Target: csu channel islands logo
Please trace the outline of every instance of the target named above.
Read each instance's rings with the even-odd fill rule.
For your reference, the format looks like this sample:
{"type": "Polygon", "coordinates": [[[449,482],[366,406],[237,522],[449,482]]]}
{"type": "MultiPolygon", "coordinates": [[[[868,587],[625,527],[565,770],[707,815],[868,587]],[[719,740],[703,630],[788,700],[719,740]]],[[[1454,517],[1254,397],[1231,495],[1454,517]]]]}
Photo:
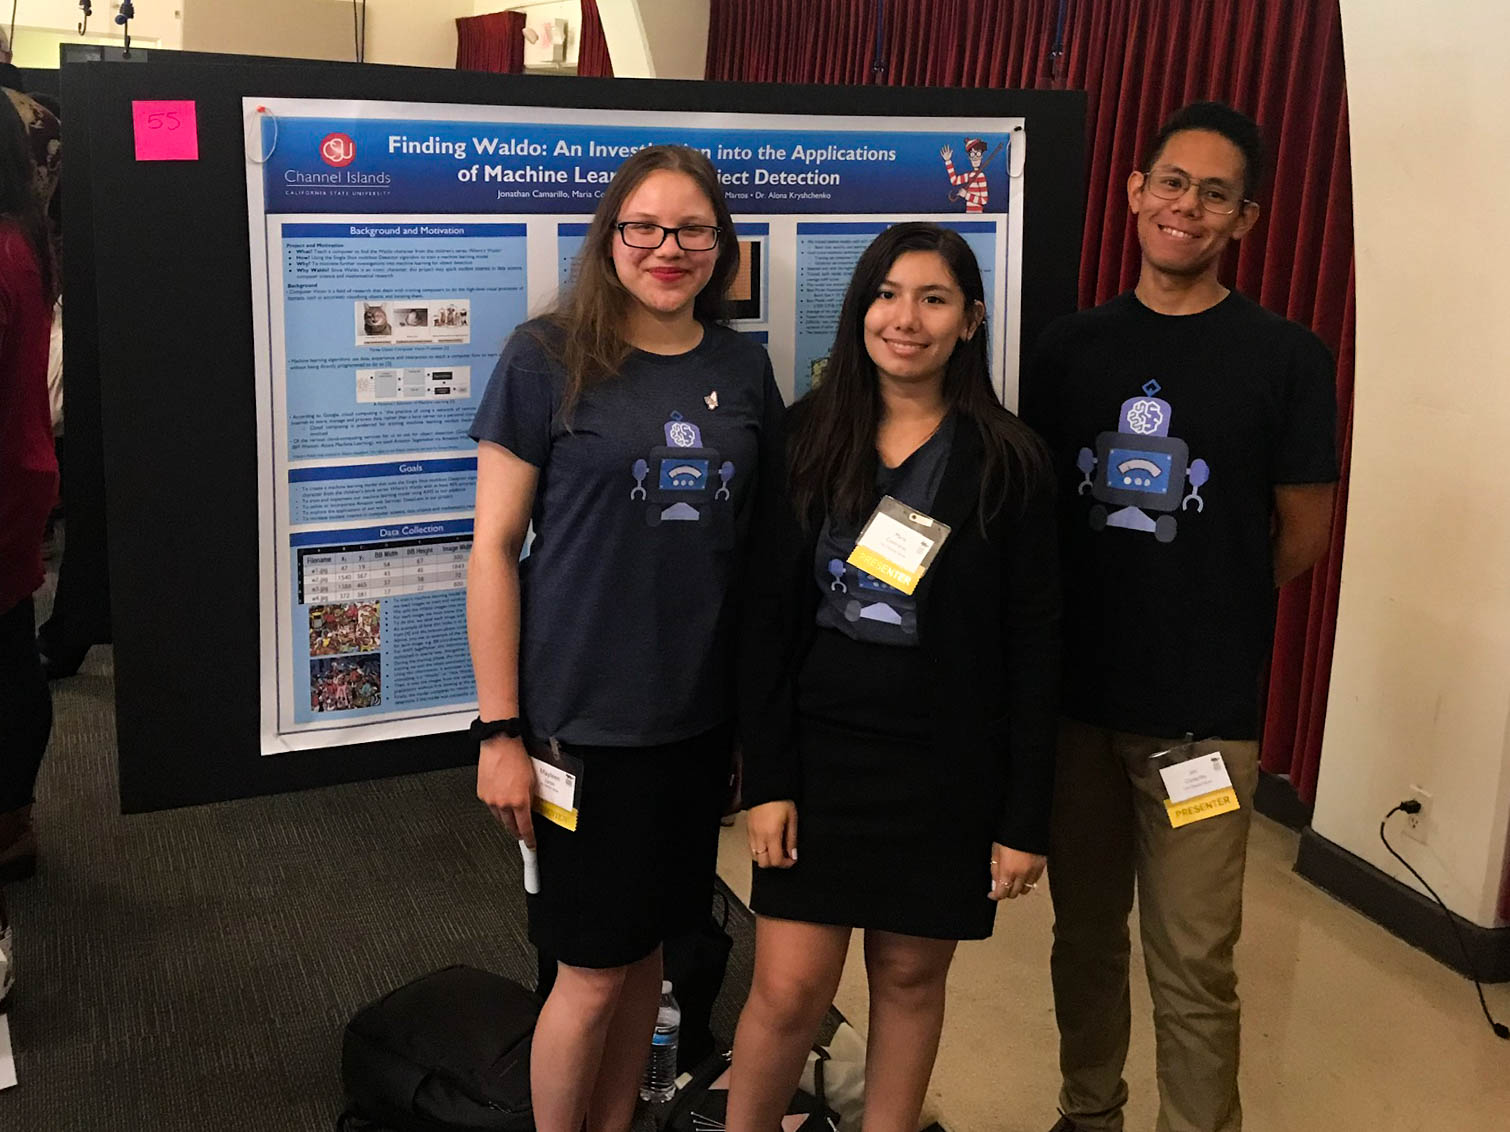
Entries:
{"type": "Polygon", "coordinates": [[[329,165],[336,167],[348,166],[355,158],[355,147],[353,139],[345,133],[331,133],[321,141],[319,150],[322,160],[329,165]]]}

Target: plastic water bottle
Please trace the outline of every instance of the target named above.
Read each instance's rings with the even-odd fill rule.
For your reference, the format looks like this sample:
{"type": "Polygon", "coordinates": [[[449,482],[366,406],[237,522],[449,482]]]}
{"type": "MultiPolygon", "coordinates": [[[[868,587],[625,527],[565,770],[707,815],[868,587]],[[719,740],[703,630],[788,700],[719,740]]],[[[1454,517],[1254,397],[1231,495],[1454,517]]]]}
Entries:
{"type": "Polygon", "coordinates": [[[676,1091],[677,1065],[681,1011],[672,992],[673,988],[670,980],[661,983],[661,997],[650,1054],[640,1089],[640,1099],[652,1102],[664,1102],[674,1098],[676,1091]]]}

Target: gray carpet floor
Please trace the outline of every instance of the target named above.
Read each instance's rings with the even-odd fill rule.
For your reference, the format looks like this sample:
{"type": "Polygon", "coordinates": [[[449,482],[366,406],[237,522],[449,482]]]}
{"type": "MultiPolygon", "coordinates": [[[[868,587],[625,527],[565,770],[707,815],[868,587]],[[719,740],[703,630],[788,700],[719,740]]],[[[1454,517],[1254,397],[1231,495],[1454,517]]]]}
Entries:
{"type": "MultiPolygon", "coordinates": [[[[36,877],[5,890],[16,937],[17,982],[9,1015],[20,1085],[0,1094],[0,1129],[9,1132],[96,1132],[332,1129],[341,1107],[339,1052],[342,1027],[358,1007],[412,978],[450,963],[468,963],[533,984],[534,952],[525,939],[520,855],[473,795],[474,772],[468,768],[124,818],[117,803],[111,651],[96,646],[78,676],[53,684],[56,723],[39,784],[36,811],[43,856],[36,877]]],[[[713,1025],[720,1042],[728,1042],[753,969],[753,925],[749,912],[734,899],[729,926],[736,943],[713,1025]]],[[[213,709],[187,713],[184,739],[213,755],[213,709]]]]}

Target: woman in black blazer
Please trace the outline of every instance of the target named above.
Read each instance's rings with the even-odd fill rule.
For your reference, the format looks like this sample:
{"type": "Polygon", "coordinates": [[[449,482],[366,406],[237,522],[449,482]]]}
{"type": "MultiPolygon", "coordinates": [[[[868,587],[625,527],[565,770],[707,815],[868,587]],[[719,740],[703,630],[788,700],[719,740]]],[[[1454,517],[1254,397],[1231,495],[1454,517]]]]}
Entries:
{"type": "Polygon", "coordinates": [[[915,1129],[942,1029],[945,980],[957,941],[990,935],[997,902],[1031,892],[1044,867],[1052,783],[1057,657],[1058,586],[1052,480],[1039,439],[998,402],[990,381],[982,281],[973,253],[957,233],[933,224],[907,223],[888,228],[863,254],[849,287],[823,383],[788,415],[788,483],[767,485],[754,537],[740,673],[741,723],[757,935],[755,981],[736,1034],[728,1123],[729,1132],[766,1132],[777,1126],[840,976],[852,929],[863,928],[871,997],[865,1129],[915,1129]],[[866,564],[900,584],[895,588],[850,562],[861,530],[886,495],[930,538],[949,530],[914,591],[873,559],[866,564]]]}

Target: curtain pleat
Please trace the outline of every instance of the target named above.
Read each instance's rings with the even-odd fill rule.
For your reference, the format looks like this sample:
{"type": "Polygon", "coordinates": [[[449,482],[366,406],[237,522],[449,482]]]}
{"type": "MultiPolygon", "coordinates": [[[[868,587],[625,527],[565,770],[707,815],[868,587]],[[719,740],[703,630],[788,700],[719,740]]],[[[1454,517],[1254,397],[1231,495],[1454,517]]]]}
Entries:
{"type": "Polygon", "coordinates": [[[457,49],[456,69],[511,74],[523,73],[525,16],[517,12],[498,12],[456,19],[458,44],[457,49]]]}
{"type": "Polygon", "coordinates": [[[597,0],[581,0],[581,26],[579,41],[577,75],[591,77],[613,77],[613,69],[598,7],[597,0]]]}

